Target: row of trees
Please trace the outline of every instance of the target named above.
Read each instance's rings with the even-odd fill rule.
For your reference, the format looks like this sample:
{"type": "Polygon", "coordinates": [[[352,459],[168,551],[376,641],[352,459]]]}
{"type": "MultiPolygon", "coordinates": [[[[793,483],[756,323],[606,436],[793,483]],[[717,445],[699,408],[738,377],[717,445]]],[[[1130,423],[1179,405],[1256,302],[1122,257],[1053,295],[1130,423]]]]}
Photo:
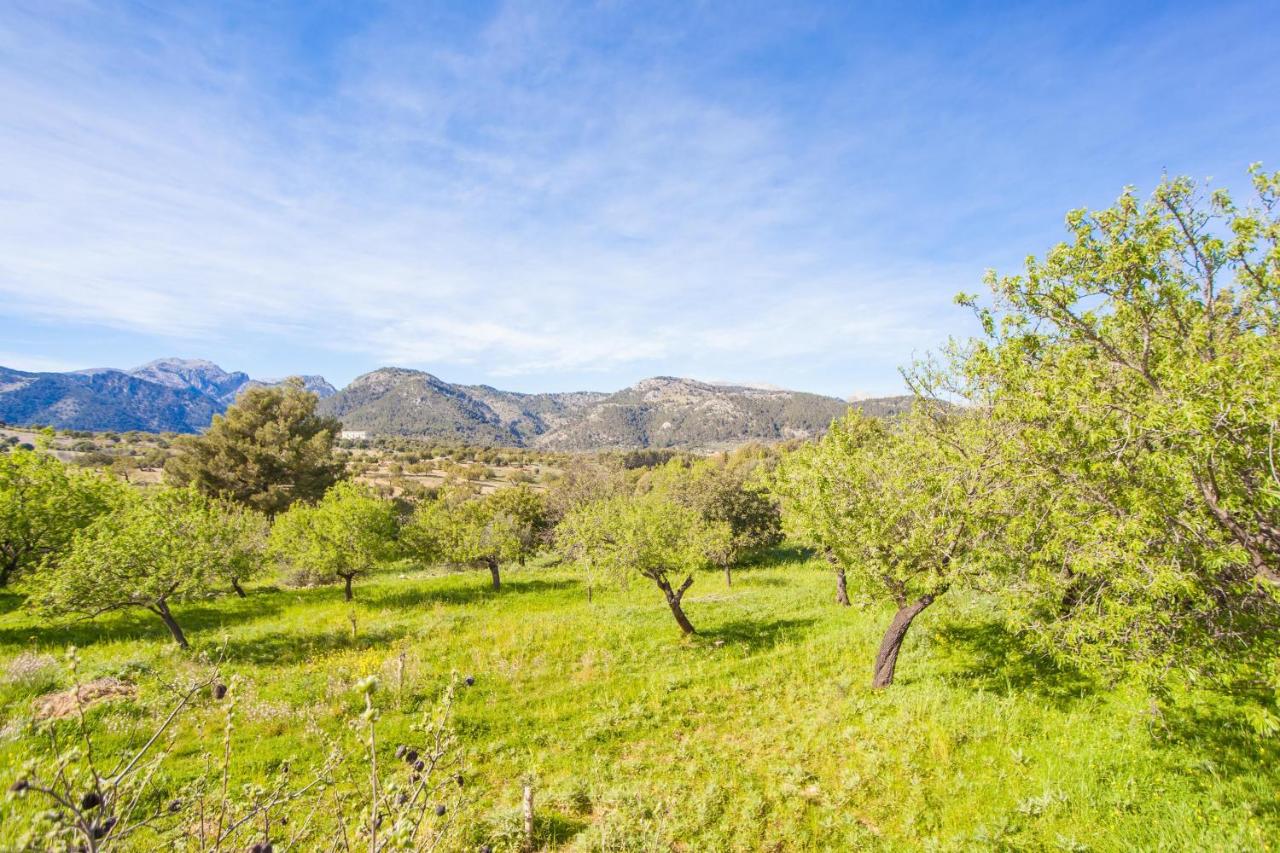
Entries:
{"type": "MultiPolygon", "coordinates": [[[[552,546],[589,567],[593,573],[636,574],[653,580],[663,592],[681,629],[695,631],[680,605],[695,568],[717,566],[726,571],[749,550],[776,543],[780,535],[777,507],[749,485],[742,464],[673,462],[642,477],[629,476],[620,465],[588,465],[566,480],[565,489],[546,495],[522,484],[483,495],[459,488],[410,505],[383,498],[370,488],[349,480],[335,481],[317,500],[294,500],[275,516],[254,507],[289,492],[270,485],[260,493],[202,490],[200,476],[188,484],[136,489],[109,477],[74,471],[47,454],[20,450],[0,460],[0,506],[4,510],[3,548],[24,557],[16,569],[30,575],[31,600],[52,612],[92,617],[114,610],[142,607],[161,619],[179,645],[189,644],[170,604],[232,593],[245,597],[244,584],[278,563],[302,583],[342,583],[346,600],[353,600],[355,580],[389,561],[406,557],[420,561],[480,565],[488,569],[494,591],[501,590],[501,568],[552,546]]],[[[244,420],[246,412],[232,410],[227,420],[244,420]]],[[[302,409],[297,421],[304,429],[310,416],[302,409]]],[[[256,397],[294,393],[287,389],[256,397]]]]}

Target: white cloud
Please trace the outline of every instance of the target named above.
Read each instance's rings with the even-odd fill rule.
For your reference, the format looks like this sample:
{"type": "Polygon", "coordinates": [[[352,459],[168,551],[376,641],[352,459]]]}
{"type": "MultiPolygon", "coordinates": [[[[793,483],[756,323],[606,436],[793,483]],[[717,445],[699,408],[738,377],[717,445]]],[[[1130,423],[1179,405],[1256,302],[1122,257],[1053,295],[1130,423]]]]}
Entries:
{"type": "Polygon", "coordinates": [[[622,68],[601,52],[582,49],[576,17],[510,5],[467,44],[446,45],[395,17],[343,46],[333,86],[293,109],[260,93],[262,68],[245,59],[254,49],[197,17],[154,24],[86,5],[83,15],[9,12],[0,23],[0,163],[0,294],[9,313],[206,342],[254,334],[408,366],[473,365],[494,376],[619,369],[634,364],[667,363],[785,380],[784,363],[808,359],[880,360],[932,345],[942,337],[938,295],[959,288],[956,270],[923,264],[889,270],[866,258],[869,241],[855,234],[834,241],[818,223],[832,208],[821,165],[805,162],[793,136],[770,114],[710,98],[659,67],[622,68]]]}

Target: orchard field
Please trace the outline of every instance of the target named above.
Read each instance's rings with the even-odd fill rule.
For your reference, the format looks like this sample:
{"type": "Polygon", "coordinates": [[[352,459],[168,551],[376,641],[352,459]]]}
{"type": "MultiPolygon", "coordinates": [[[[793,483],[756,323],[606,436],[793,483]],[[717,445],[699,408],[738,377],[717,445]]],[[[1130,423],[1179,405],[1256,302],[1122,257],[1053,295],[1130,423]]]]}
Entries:
{"type": "MultiPolygon", "coordinates": [[[[456,695],[455,723],[465,758],[467,785],[457,816],[457,849],[519,850],[522,782],[534,786],[537,845],[550,850],[1268,850],[1280,834],[1276,741],[1253,731],[1247,703],[1184,690],[1158,710],[1138,689],[1115,689],[1043,661],[1003,628],[989,600],[961,596],[917,620],[892,690],[871,690],[868,664],[891,611],[875,606],[836,607],[829,567],[785,547],[736,572],[730,588],[718,573],[700,572],[684,603],[700,634],[683,640],[651,585],[597,586],[589,598],[581,570],[542,559],[511,572],[495,594],[484,572],[453,572],[398,563],[368,578],[347,605],[339,588],[248,587],[248,596],[173,608],[193,639],[193,653],[180,653],[151,614],[114,614],[92,622],[51,625],[19,609],[20,595],[5,594],[0,624],[3,725],[0,762],[12,776],[29,753],[47,753],[46,741],[29,727],[34,697],[69,686],[63,650],[77,646],[81,681],[112,675],[139,685],[137,697],[92,704],[86,720],[103,752],[146,740],[169,706],[170,685],[187,676],[194,655],[220,656],[229,697],[220,702],[203,693],[177,724],[174,748],[156,776],[154,796],[161,802],[220,750],[228,699],[235,699],[230,786],[267,782],[287,759],[298,778],[325,753],[326,743],[351,738],[347,721],[361,707],[357,681],[374,674],[384,761],[454,673],[475,678],[456,695]]],[[[0,825],[0,847],[11,850],[37,798],[9,796],[0,825]]]]}
{"type": "Polygon", "coordinates": [[[903,369],[912,405],[878,418],[852,407],[820,436],[712,455],[641,450],[577,455],[434,446],[393,438],[347,448],[300,378],[244,391],[202,434],[168,438],[31,432],[0,439],[0,755],[7,777],[0,848],[17,850],[382,851],[1274,850],[1280,827],[1280,174],[1253,168],[1249,207],[1183,179],[1165,180],[1146,203],[1127,190],[1110,209],[1068,214],[1069,238],[1013,276],[989,275],[990,298],[961,295],[984,331],[903,369]]]}

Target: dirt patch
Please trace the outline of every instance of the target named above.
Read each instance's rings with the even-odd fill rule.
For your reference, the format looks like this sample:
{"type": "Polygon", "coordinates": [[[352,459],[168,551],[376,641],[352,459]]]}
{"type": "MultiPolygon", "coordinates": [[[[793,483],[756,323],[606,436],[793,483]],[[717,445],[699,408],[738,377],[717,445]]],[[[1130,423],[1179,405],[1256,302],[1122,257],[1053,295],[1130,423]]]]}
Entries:
{"type": "Polygon", "coordinates": [[[76,714],[77,704],[86,707],[97,702],[134,697],[137,692],[136,686],[112,677],[103,677],[64,691],[45,695],[34,700],[33,707],[37,719],[59,719],[76,714]]]}

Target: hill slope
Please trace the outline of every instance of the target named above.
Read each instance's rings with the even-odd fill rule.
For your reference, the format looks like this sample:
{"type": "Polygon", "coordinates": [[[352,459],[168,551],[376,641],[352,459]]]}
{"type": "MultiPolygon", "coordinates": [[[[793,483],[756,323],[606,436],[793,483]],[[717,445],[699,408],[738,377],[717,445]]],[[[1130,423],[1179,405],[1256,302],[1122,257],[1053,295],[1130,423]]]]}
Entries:
{"type": "Polygon", "coordinates": [[[382,433],[427,436],[470,443],[524,446],[543,433],[578,418],[585,407],[607,395],[587,392],[560,394],[525,394],[503,391],[486,386],[454,385],[422,371],[397,368],[382,368],[355,378],[346,388],[320,403],[320,412],[339,418],[347,428],[382,433]]]}
{"type": "MultiPolygon", "coordinates": [[[[454,818],[471,833],[461,850],[513,849],[522,775],[535,767],[541,850],[956,851],[1274,850],[1280,827],[1275,795],[1280,779],[1280,743],[1254,731],[1249,701],[1175,692],[1154,722],[1151,701],[1141,691],[1098,685],[1032,655],[995,617],[989,602],[958,590],[911,629],[893,688],[871,690],[869,662],[893,613],[889,607],[841,608],[830,602],[834,581],[825,565],[781,551],[766,563],[741,570],[730,588],[715,574],[700,571],[686,601],[699,636],[685,642],[653,585],[597,582],[588,596],[588,574],[576,565],[511,567],[501,595],[489,591],[487,572],[416,571],[404,564],[361,580],[356,591],[361,631],[353,637],[350,608],[332,588],[285,589],[268,577],[246,597],[174,604],[175,614],[201,648],[219,648],[238,703],[231,738],[230,784],[272,786],[271,769],[288,761],[292,780],[307,780],[333,744],[360,748],[337,709],[359,709],[357,680],[378,673],[378,749],[389,763],[395,743],[420,744],[416,726],[454,672],[475,676],[454,707],[466,763],[466,800],[454,818]]],[[[174,653],[161,621],[141,609],[70,623],[14,606],[0,614],[0,671],[30,670],[36,652],[76,645],[83,673],[119,673],[151,690],[192,678],[189,660],[174,653]]],[[[197,779],[216,786],[205,753],[221,747],[227,709],[206,699],[179,720],[176,743],[147,794],[160,803],[197,779]]],[[[57,682],[0,680],[1,762],[14,778],[28,755],[50,756],[49,739],[27,721],[35,694],[72,686],[49,656],[57,682]]],[[[87,714],[104,763],[163,720],[166,704],[125,700],[87,714]]],[[[31,795],[6,798],[0,849],[22,849],[17,836],[48,805],[31,795]]],[[[292,847],[316,850],[332,837],[292,847]]]]}
{"type": "MultiPolygon", "coordinates": [[[[817,435],[848,409],[849,403],[836,398],[785,390],[719,385],[672,377],[651,378],[612,394],[593,392],[524,394],[480,386],[454,385],[422,371],[385,367],[357,378],[346,388],[320,404],[321,412],[339,418],[347,428],[387,434],[418,435],[466,442],[565,450],[660,448],[712,449],[754,440],[773,441],[817,435]]],[[[893,397],[854,403],[875,415],[891,415],[904,409],[910,397],[893,397]]]]}
{"type": "MultiPolygon", "coordinates": [[[[537,437],[536,445],[553,449],[631,448],[640,447],[711,449],[752,440],[773,441],[814,436],[824,431],[833,419],[844,414],[850,404],[837,398],[792,391],[711,384],[675,377],[654,377],[595,402],[577,419],[537,437]]],[[[864,402],[878,405],[877,414],[892,414],[903,407],[884,400],[864,402]]]]}
{"type": "MultiPolygon", "coordinates": [[[[46,424],[65,429],[170,432],[196,432],[208,426],[214,414],[222,413],[244,389],[279,383],[252,379],[243,372],[229,373],[210,361],[169,358],[157,360],[127,371],[110,368],[99,368],[63,373],[32,373],[0,367],[0,421],[16,424],[46,424]]],[[[323,398],[337,391],[319,375],[302,377],[307,388],[323,398]]]]}
{"type": "Polygon", "coordinates": [[[76,373],[29,373],[0,367],[0,421],[17,424],[48,424],[67,429],[127,431],[132,430],[194,432],[207,426],[213,415],[225,408],[219,401],[193,388],[165,385],[116,370],[95,370],[76,373]]]}

